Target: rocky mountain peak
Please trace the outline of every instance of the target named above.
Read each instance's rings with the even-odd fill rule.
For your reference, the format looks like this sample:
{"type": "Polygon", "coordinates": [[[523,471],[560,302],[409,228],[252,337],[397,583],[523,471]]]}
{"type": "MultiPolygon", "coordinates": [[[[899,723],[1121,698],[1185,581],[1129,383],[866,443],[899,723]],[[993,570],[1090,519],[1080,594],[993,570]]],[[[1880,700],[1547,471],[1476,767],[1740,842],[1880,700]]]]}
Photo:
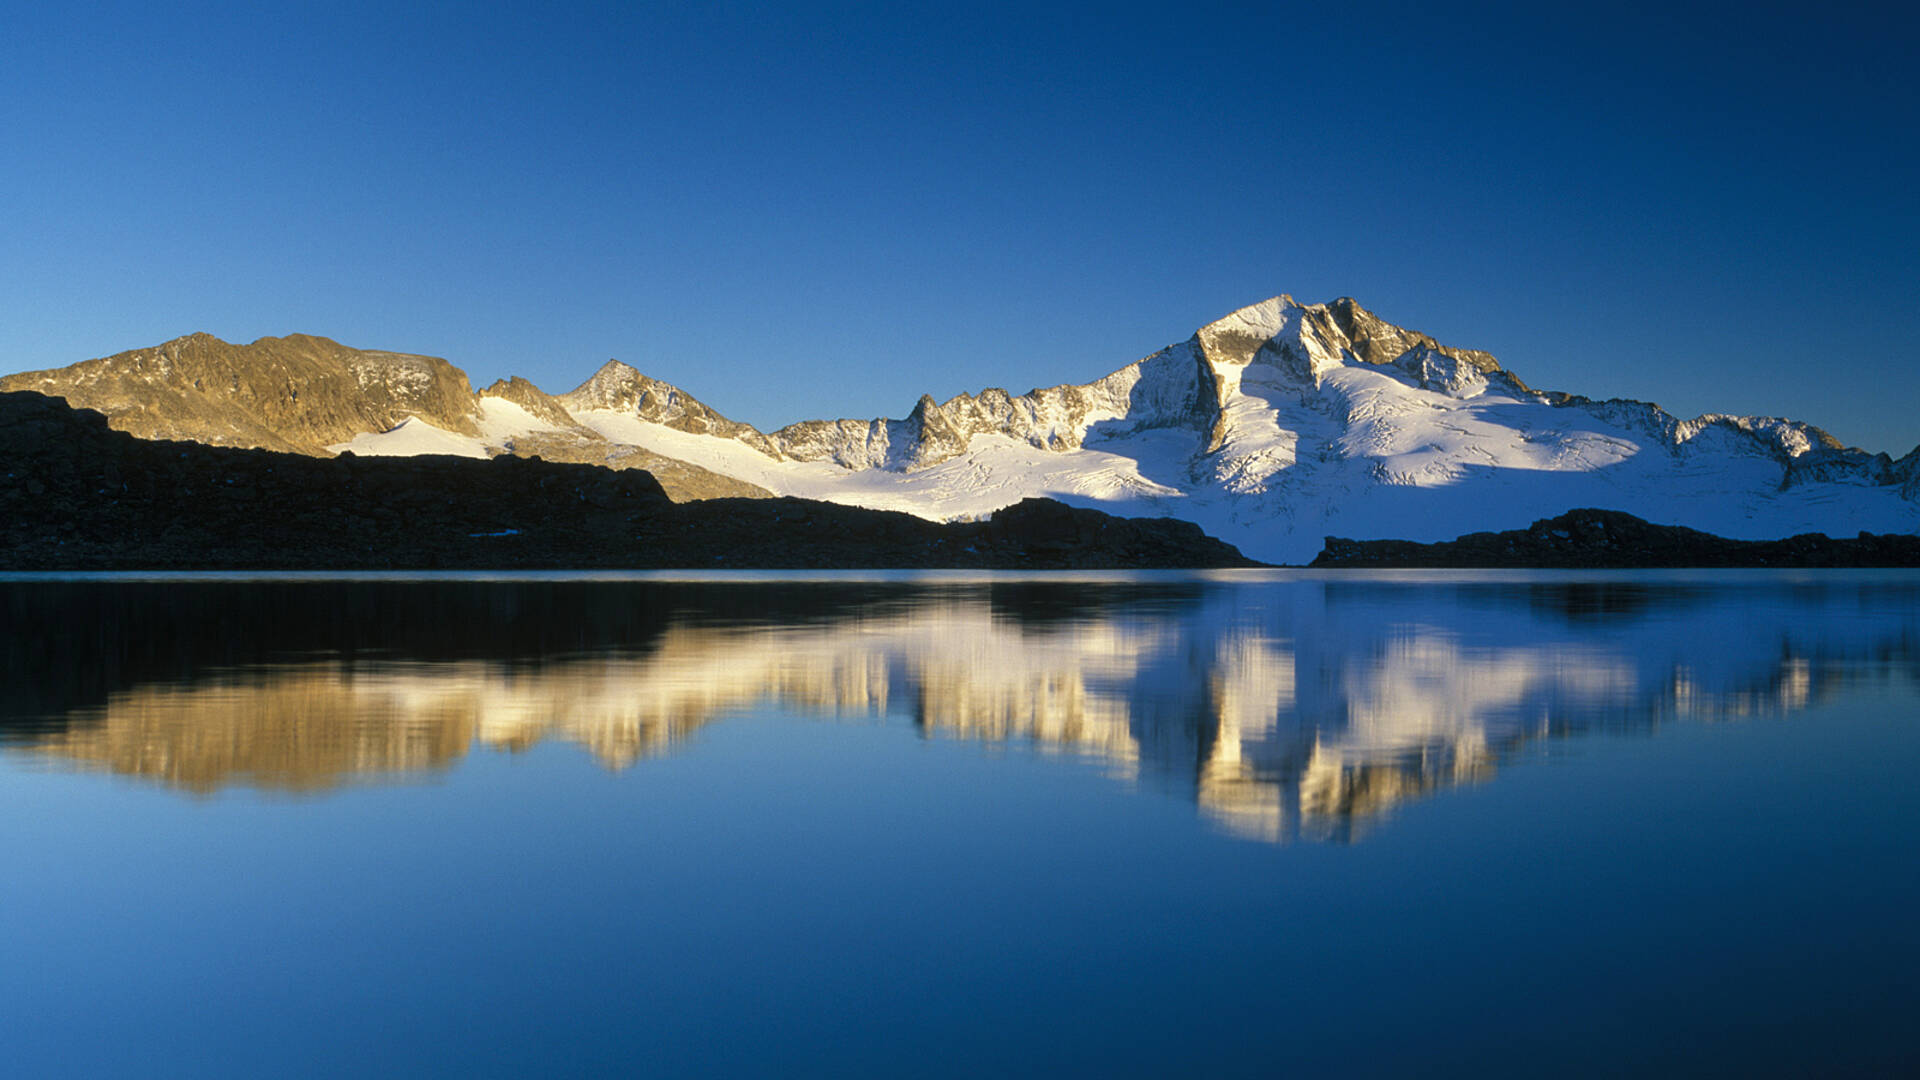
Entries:
{"type": "Polygon", "coordinates": [[[1209,360],[1216,364],[1244,366],[1252,362],[1258,352],[1284,331],[1290,322],[1298,322],[1298,313],[1306,310],[1289,295],[1282,295],[1238,309],[1200,328],[1193,336],[1209,360]]]}
{"type": "Polygon", "coordinates": [[[1427,334],[1399,327],[1379,318],[1351,297],[1341,297],[1327,303],[1301,304],[1289,295],[1283,294],[1234,311],[1199,329],[1193,339],[1210,363],[1227,367],[1243,367],[1257,362],[1269,365],[1298,380],[1313,384],[1329,370],[1349,361],[1378,365],[1393,364],[1419,349],[1433,351],[1464,364],[1485,376],[1503,369],[1489,352],[1444,346],[1427,334]]]}
{"type": "Polygon", "coordinates": [[[518,375],[498,380],[480,392],[481,396],[512,402],[543,423],[573,428],[577,422],[558,399],[542,391],[528,380],[518,375]]]}
{"type": "Polygon", "coordinates": [[[647,383],[653,382],[631,366],[614,359],[610,359],[573,390],[560,396],[576,407],[587,408],[624,409],[632,406],[647,383]]]}
{"type": "Polygon", "coordinates": [[[0,377],[0,389],[38,391],[104,412],[115,427],[145,438],[176,439],[315,454],[364,432],[389,430],[414,415],[450,432],[477,433],[478,408],[465,373],[441,358],[353,349],[327,338],[296,334],[237,345],[200,331],[145,349],[137,349],[56,369],[0,377]]]}
{"type": "Polygon", "coordinates": [[[730,420],[676,386],[644,375],[633,367],[611,359],[576,389],[556,399],[571,413],[595,410],[632,414],[642,420],[689,433],[737,439],[770,454],[779,454],[765,436],[749,425],[730,420]]]}
{"type": "Polygon", "coordinates": [[[1469,365],[1484,375],[1503,369],[1490,353],[1479,350],[1461,349],[1442,345],[1429,335],[1392,325],[1379,318],[1350,297],[1341,297],[1324,306],[1353,355],[1364,362],[1374,364],[1392,363],[1412,350],[1420,348],[1431,350],[1469,365]]]}
{"type": "Polygon", "coordinates": [[[850,469],[874,468],[911,472],[966,454],[974,435],[1004,434],[1045,450],[1076,450],[1099,425],[1109,430],[1187,427],[1201,434],[1213,450],[1226,440],[1222,425],[1229,399],[1239,393],[1244,370],[1256,364],[1272,369],[1256,378],[1311,389],[1329,371],[1351,361],[1383,365],[1406,359],[1401,366],[1424,387],[1459,396],[1484,382],[1484,371],[1500,369],[1489,354],[1443,347],[1426,335],[1391,326],[1348,297],[1328,304],[1304,305],[1285,293],[1233,311],[1200,328],[1186,343],[1170,347],[1092,383],[1036,389],[1016,397],[996,388],[942,402],[924,394],[902,420],[802,422],[771,434],[779,456],[809,461],[832,461],[850,469]]]}

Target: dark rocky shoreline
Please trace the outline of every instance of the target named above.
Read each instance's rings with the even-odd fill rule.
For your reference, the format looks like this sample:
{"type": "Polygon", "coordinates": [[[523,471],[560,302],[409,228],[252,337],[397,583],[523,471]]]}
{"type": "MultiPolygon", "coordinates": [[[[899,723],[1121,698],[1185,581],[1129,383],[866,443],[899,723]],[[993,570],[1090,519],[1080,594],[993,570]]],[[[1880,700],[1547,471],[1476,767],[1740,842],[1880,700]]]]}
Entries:
{"type": "Polygon", "coordinates": [[[1743,542],[1683,527],[1654,524],[1621,511],[1580,508],[1519,530],[1471,533],[1452,541],[1425,543],[1400,540],[1358,541],[1330,536],[1311,566],[1318,568],[1568,568],[1697,568],[1701,567],[1820,568],[1920,567],[1920,535],[1861,533],[1852,538],[1831,538],[1823,534],[1807,534],[1779,540],[1743,542]]]}
{"type": "Polygon", "coordinates": [[[983,569],[1208,568],[1259,565],[1189,523],[1163,519],[1124,519],[1047,500],[1027,500],[982,522],[938,524],[908,515],[797,499],[715,499],[673,503],[650,473],[505,456],[488,461],[455,457],[331,458],[140,439],[108,428],[105,416],[35,392],[0,393],[0,569],[16,571],[217,570],[796,568],[979,568],[983,569]]]}

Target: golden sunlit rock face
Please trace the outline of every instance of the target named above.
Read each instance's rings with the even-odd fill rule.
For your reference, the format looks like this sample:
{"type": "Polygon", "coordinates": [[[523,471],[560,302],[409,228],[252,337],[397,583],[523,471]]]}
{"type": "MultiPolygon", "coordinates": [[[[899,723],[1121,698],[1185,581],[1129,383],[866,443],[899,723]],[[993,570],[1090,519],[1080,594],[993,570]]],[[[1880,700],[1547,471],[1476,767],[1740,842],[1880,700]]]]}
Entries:
{"type": "Polygon", "coordinates": [[[831,617],[773,621],[672,617],[644,648],[608,648],[532,660],[329,658],[219,668],[187,679],[136,681],[70,713],[52,730],[11,740],[13,751],[147,779],[199,794],[235,785],[311,793],[356,783],[405,781],[452,767],[472,752],[517,752],[545,742],[575,743],[611,770],[674,751],[706,725],[761,708],[816,718],[900,718],[928,737],[1076,755],[1119,779],[1187,791],[1207,818],[1230,832],[1256,840],[1347,839],[1403,802],[1488,777],[1522,743],[1598,729],[1644,729],[1672,717],[1726,717],[1797,710],[1819,694],[1821,666],[1789,645],[1707,666],[1648,659],[1588,634],[1550,638],[1520,628],[1503,641],[1453,617],[1382,620],[1368,607],[1347,610],[1320,594],[1280,619],[1249,619],[1205,596],[1168,608],[1090,608],[1063,618],[1024,621],[985,597],[949,589],[907,602],[837,610],[831,617]]]}
{"type": "Polygon", "coordinates": [[[367,678],[336,663],[247,671],[193,686],[149,685],[117,696],[96,719],[43,739],[34,749],[125,774],[148,777],[189,790],[205,792],[236,783],[296,791],[323,790],[355,778],[371,778],[443,768],[462,757],[475,737],[475,710],[459,695],[443,692],[424,697],[397,693],[378,676],[367,678]]]}

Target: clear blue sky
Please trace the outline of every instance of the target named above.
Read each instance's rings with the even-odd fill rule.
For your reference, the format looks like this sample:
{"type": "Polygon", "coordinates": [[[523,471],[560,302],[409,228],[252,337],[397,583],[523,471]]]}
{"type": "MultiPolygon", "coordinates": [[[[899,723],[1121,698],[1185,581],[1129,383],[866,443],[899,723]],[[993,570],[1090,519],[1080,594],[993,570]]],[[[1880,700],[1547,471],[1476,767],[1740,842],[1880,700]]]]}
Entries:
{"type": "Polygon", "coordinates": [[[1797,416],[1869,449],[1905,452],[1920,440],[1920,31],[1855,5],[1566,11],[1537,3],[1436,15],[1427,6],[961,5],[941,14],[889,3],[770,13],[752,5],[368,5],[6,5],[0,73],[0,371],[55,366],[204,330],[234,341],[294,332],[451,358],[481,384],[514,372],[561,392],[615,356],[764,428],[815,415],[903,416],[919,395],[1085,381],[1140,357],[1226,311],[1283,291],[1310,302],[1351,294],[1387,319],[1496,354],[1536,386],[1655,400],[1681,414],[1721,411],[1797,416]]]}

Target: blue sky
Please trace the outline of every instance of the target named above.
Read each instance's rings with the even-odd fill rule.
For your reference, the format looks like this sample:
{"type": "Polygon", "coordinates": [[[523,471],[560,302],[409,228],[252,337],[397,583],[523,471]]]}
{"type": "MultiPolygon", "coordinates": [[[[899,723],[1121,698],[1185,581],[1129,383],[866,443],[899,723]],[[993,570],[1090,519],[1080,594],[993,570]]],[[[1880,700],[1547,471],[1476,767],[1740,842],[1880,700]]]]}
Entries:
{"type": "Polygon", "coordinates": [[[1312,302],[1350,294],[1389,320],[1494,353],[1537,387],[1655,400],[1673,410],[1789,415],[1823,425],[1847,442],[1901,454],[1920,441],[1920,90],[1916,25],[1854,10],[1735,7],[1567,12],[1520,4],[1435,13],[1422,6],[963,5],[935,14],[899,6],[387,4],[368,5],[8,5],[0,80],[0,371],[55,366],[204,330],[234,341],[294,332],[453,359],[480,384],[514,373],[561,392],[614,356],[763,428],[817,415],[903,416],[919,395],[1086,381],[1180,338],[1224,312],[1283,291],[1312,302]]]}

